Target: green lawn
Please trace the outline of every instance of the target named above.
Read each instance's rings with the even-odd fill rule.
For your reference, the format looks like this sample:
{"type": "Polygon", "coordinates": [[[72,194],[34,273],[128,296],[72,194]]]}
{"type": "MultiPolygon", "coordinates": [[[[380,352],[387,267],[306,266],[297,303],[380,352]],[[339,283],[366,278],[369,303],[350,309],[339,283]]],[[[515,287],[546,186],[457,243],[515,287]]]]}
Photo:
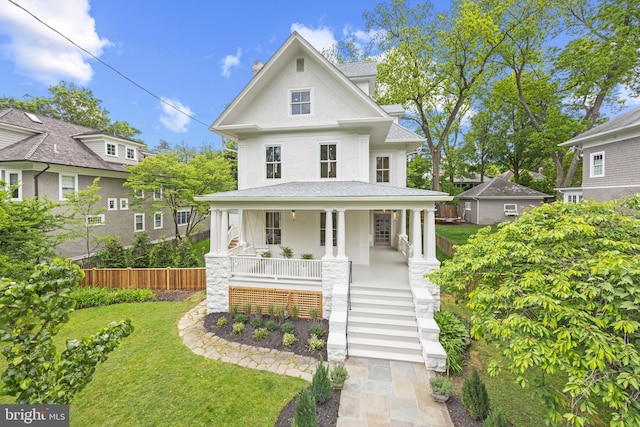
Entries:
{"type": "MultiPolygon", "coordinates": [[[[163,302],[121,304],[72,312],[71,320],[60,332],[61,337],[79,337],[89,335],[110,321],[130,317],[136,330],[113,352],[105,363],[98,366],[93,380],[74,400],[71,406],[71,426],[78,426],[273,426],[283,406],[307,383],[302,380],[206,359],[193,353],[183,345],[177,331],[177,321],[195,302],[163,302]]],[[[0,396],[0,403],[13,403],[12,397],[0,396]]],[[[0,370],[4,370],[6,363],[1,360],[0,370]]]]}
{"type": "Polygon", "coordinates": [[[456,244],[465,244],[470,236],[474,234],[480,229],[486,226],[470,225],[436,225],[436,233],[441,235],[452,241],[456,244]]]}

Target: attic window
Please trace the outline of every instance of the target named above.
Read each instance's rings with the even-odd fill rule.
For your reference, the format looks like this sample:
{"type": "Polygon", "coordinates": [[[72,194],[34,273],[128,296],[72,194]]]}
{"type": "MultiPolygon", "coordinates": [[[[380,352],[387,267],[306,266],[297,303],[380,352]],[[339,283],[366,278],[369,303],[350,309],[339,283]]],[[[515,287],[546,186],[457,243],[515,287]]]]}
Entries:
{"type": "Polygon", "coordinates": [[[42,122],[35,114],[27,112],[23,113],[33,122],[42,124],[42,122]]]}
{"type": "Polygon", "coordinates": [[[299,72],[303,72],[304,70],[304,58],[298,58],[296,61],[296,71],[299,72]]]}

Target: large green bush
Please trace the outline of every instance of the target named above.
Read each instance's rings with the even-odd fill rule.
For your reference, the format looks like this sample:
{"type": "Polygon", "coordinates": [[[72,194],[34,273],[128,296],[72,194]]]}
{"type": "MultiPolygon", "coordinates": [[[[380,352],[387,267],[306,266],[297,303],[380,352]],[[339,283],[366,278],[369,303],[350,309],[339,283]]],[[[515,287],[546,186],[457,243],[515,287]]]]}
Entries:
{"type": "Polygon", "coordinates": [[[141,302],[150,300],[156,297],[155,293],[149,289],[119,289],[103,287],[78,287],[72,291],[71,296],[76,302],[76,308],[78,309],[108,305],[120,303],[135,302],[141,302]]]}
{"type": "Polygon", "coordinates": [[[438,311],[434,313],[434,318],[440,329],[439,341],[445,350],[447,355],[446,368],[447,374],[452,373],[457,373],[462,372],[463,362],[466,349],[470,342],[469,332],[460,318],[452,312],[438,311]]]}

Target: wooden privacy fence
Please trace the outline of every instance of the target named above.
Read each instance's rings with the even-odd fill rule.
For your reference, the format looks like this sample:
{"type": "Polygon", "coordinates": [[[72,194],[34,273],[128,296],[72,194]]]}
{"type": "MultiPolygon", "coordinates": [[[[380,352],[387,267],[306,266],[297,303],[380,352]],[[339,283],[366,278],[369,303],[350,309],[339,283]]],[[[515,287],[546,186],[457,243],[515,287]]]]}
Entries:
{"type": "Polygon", "coordinates": [[[318,318],[322,319],[322,292],[318,291],[307,291],[284,289],[241,287],[234,286],[229,286],[229,307],[236,306],[242,309],[245,304],[252,303],[254,313],[257,305],[261,306],[263,313],[267,313],[269,305],[277,306],[285,306],[288,313],[291,313],[292,306],[295,305],[299,308],[299,317],[304,318],[310,318],[310,310],[314,308],[318,310],[318,318]]]}
{"type": "Polygon", "coordinates": [[[117,288],[123,289],[128,288],[138,289],[147,288],[154,290],[183,290],[198,291],[206,289],[206,268],[122,268],[120,269],[115,268],[111,269],[84,269],[85,278],[80,282],[80,286],[93,286],[117,288]]]}

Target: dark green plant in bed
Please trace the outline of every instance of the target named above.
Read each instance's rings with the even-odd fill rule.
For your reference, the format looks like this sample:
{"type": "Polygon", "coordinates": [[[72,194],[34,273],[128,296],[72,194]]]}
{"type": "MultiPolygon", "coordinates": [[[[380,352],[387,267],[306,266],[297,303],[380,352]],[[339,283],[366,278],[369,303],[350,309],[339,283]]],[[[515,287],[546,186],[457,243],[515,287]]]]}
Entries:
{"type": "Polygon", "coordinates": [[[277,323],[272,320],[270,320],[265,323],[265,328],[270,332],[272,332],[278,329],[277,323]]]}
{"type": "Polygon", "coordinates": [[[256,316],[251,320],[251,324],[255,329],[260,328],[263,326],[263,321],[261,317],[256,316]]]}
{"type": "Polygon", "coordinates": [[[434,318],[440,329],[440,334],[439,338],[440,342],[447,354],[446,368],[447,374],[452,373],[457,373],[462,372],[463,362],[466,349],[470,342],[469,332],[460,318],[452,313],[444,311],[438,311],[434,313],[434,318]]]}
{"type": "Polygon", "coordinates": [[[318,337],[322,337],[324,335],[324,331],[321,324],[316,324],[310,327],[310,335],[314,335],[318,337]]]}
{"type": "Polygon", "coordinates": [[[234,318],[234,323],[239,323],[246,324],[249,319],[249,318],[246,314],[240,313],[241,314],[237,314],[234,318]]]}
{"type": "Polygon", "coordinates": [[[322,404],[326,402],[331,395],[331,384],[329,376],[329,371],[326,365],[321,360],[318,364],[315,372],[312,379],[311,389],[311,393],[317,404],[322,404]]]}
{"type": "Polygon", "coordinates": [[[489,397],[486,388],[479,375],[476,369],[474,368],[471,377],[464,380],[462,388],[461,397],[462,402],[467,409],[472,419],[481,420],[485,418],[489,410],[489,397]]]}
{"type": "Polygon", "coordinates": [[[294,417],[291,423],[291,427],[317,427],[317,418],[315,401],[306,389],[302,389],[296,400],[294,417]]]}
{"type": "Polygon", "coordinates": [[[294,333],[295,329],[295,327],[292,323],[288,322],[286,322],[282,324],[280,328],[283,333],[294,333]]]}

